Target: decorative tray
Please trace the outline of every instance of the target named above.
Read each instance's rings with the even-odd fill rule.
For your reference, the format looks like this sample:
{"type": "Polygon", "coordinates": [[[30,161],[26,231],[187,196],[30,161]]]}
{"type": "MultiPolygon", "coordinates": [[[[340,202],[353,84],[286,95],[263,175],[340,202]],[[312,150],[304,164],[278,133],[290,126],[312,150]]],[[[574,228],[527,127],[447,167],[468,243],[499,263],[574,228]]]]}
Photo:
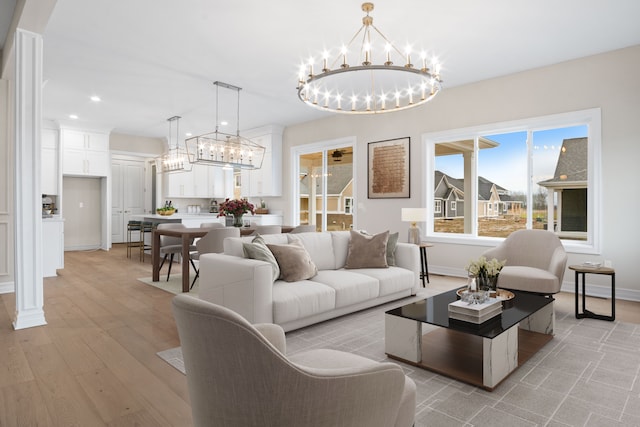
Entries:
{"type": "MultiPolygon", "coordinates": [[[[503,308],[508,308],[512,305],[512,301],[515,296],[513,292],[503,289],[497,289],[495,298],[502,301],[503,305],[503,308]]],[[[462,294],[467,288],[461,288],[456,291],[458,298],[461,298],[462,294]]]]}

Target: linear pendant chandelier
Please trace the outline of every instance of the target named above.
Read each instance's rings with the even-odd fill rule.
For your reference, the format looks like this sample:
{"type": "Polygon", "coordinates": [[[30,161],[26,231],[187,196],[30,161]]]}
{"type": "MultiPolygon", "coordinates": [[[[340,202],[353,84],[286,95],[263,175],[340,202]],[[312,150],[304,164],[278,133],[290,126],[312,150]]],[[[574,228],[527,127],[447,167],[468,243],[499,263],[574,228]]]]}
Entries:
{"type": "Polygon", "coordinates": [[[167,119],[169,123],[168,150],[160,157],[156,159],[156,167],[157,173],[189,172],[192,168],[188,158],[188,154],[185,148],[180,146],[179,135],[179,124],[180,116],[174,116],[167,119]],[[175,134],[173,131],[175,126],[175,134]]]}
{"type": "Polygon", "coordinates": [[[347,45],[329,52],[325,50],[322,55],[322,66],[316,74],[313,57],[301,65],[298,75],[297,91],[299,99],[309,106],[331,112],[351,114],[371,114],[398,111],[422,105],[434,98],[441,89],[440,66],[435,59],[428,59],[426,52],[420,52],[419,66],[412,63],[412,49],[409,45],[401,52],[373,23],[373,19],[369,14],[374,8],[373,3],[362,3],[361,9],[366,13],[362,20],[362,25],[347,45]],[[355,40],[362,40],[359,48],[355,40]],[[356,61],[351,65],[350,60],[356,61]]]}
{"type": "Polygon", "coordinates": [[[265,152],[265,148],[247,138],[241,136],[239,128],[240,92],[242,88],[217,81],[213,83],[216,88],[216,124],[214,132],[186,139],[185,143],[190,163],[227,168],[256,169],[261,168],[265,152]],[[218,118],[219,106],[218,91],[220,87],[237,91],[237,130],[235,135],[226,133],[220,131],[218,118]]]}

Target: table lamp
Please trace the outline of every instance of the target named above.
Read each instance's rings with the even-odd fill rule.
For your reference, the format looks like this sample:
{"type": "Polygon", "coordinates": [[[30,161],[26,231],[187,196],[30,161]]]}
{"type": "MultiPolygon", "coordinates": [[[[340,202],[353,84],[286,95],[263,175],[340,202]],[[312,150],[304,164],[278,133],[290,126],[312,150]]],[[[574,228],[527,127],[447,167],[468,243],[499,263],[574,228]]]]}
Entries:
{"type": "Polygon", "coordinates": [[[427,218],[427,210],[424,208],[402,208],[401,215],[401,220],[404,222],[410,222],[411,224],[408,235],[408,243],[420,244],[420,229],[417,225],[418,222],[425,222],[427,218]]]}

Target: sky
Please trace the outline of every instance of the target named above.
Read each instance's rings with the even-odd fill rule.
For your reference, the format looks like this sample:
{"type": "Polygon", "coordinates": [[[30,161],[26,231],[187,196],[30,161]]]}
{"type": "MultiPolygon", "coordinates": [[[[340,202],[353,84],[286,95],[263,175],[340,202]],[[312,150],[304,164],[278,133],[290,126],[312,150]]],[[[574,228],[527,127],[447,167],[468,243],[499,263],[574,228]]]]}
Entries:
{"type": "MultiPolygon", "coordinates": [[[[527,192],[527,149],[526,145],[527,131],[520,131],[511,133],[488,135],[483,137],[499,143],[498,147],[480,150],[478,158],[478,171],[479,175],[510,191],[517,192],[527,192]]],[[[564,139],[588,136],[588,129],[586,125],[537,131],[533,131],[533,179],[534,183],[553,177],[559,153],[564,139]]],[[[455,178],[464,178],[462,155],[436,157],[435,164],[437,169],[455,178]]],[[[534,193],[538,188],[534,186],[534,193]]]]}

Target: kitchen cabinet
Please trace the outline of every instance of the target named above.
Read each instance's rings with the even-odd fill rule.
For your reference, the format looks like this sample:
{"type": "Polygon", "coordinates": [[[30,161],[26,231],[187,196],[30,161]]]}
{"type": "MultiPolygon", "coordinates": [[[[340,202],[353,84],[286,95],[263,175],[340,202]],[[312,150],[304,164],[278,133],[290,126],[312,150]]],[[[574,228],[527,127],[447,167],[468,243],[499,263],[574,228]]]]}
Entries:
{"type": "Polygon", "coordinates": [[[104,133],[66,129],[61,129],[61,144],[63,148],[63,174],[67,175],[88,176],[107,176],[109,169],[109,143],[108,134],[104,133]]]}
{"type": "Polygon", "coordinates": [[[282,196],[282,136],[283,128],[279,126],[268,126],[248,131],[243,135],[259,145],[265,147],[265,155],[260,169],[242,170],[241,175],[241,182],[242,184],[241,193],[243,197],[277,197],[282,196]]]}
{"type": "Polygon", "coordinates": [[[59,195],[59,131],[56,129],[43,128],[41,142],[41,193],[49,195],[59,195]]]}
{"type": "Polygon", "coordinates": [[[194,164],[190,172],[177,172],[164,174],[164,178],[165,198],[178,198],[182,197],[187,198],[223,198],[230,197],[227,189],[233,180],[233,171],[227,171],[220,167],[194,164]]]}
{"type": "Polygon", "coordinates": [[[57,274],[56,270],[64,268],[64,220],[58,217],[52,218],[43,218],[42,235],[42,243],[43,277],[55,277],[57,274]]]}

